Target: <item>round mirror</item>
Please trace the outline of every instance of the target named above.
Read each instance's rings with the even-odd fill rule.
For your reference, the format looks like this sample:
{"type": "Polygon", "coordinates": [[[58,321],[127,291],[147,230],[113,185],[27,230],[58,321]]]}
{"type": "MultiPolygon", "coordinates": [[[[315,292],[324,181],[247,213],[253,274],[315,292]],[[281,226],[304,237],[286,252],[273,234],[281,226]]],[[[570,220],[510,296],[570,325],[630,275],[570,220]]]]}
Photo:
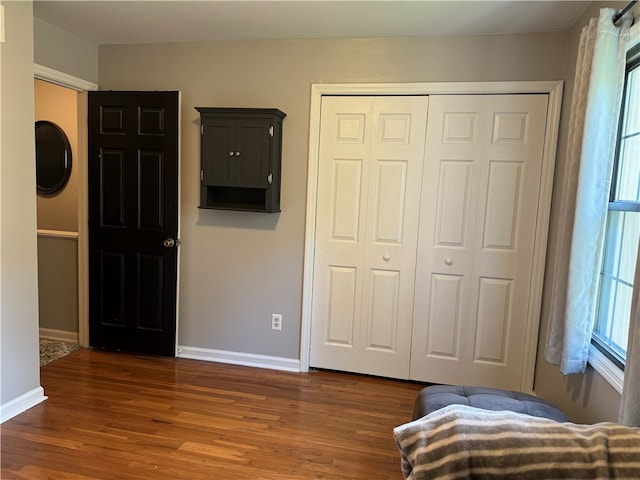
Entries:
{"type": "Polygon", "coordinates": [[[71,173],[72,159],[71,147],[68,138],[62,129],[54,123],[49,121],[38,121],[35,123],[36,169],[37,193],[45,195],[54,194],[63,189],[69,179],[71,173]]]}

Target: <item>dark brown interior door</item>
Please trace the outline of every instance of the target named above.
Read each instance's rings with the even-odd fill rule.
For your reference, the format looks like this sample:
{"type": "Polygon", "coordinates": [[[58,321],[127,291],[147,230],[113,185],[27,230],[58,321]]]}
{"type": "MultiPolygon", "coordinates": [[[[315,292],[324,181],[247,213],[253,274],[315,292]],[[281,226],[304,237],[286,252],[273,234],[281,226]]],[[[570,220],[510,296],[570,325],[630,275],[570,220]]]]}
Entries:
{"type": "Polygon", "coordinates": [[[89,325],[91,346],[110,349],[171,356],[175,355],[176,333],[178,200],[178,92],[108,92],[89,92],[88,174],[89,188],[89,325]]]}

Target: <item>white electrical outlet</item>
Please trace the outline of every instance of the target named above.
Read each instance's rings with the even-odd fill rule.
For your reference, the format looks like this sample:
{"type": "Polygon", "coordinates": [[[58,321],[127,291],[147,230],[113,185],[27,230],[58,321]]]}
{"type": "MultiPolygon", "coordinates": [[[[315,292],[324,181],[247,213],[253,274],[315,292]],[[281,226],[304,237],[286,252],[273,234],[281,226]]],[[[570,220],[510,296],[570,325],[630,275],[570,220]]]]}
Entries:
{"type": "Polygon", "coordinates": [[[282,331],[282,314],[272,314],[271,319],[271,326],[272,330],[282,331]]]}

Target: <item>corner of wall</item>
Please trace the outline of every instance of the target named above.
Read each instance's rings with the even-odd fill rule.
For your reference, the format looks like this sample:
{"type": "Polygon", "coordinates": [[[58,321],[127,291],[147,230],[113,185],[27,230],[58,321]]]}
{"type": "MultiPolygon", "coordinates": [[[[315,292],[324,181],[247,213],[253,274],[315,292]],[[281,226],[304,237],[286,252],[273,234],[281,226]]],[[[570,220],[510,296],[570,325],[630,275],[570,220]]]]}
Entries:
{"type": "Polygon", "coordinates": [[[33,19],[31,2],[5,2],[5,25],[6,43],[1,45],[0,116],[1,120],[0,159],[2,174],[0,178],[0,262],[2,266],[0,273],[0,330],[0,402],[3,418],[11,405],[24,405],[22,398],[25,394],[31,399],[26,402],[31,403],[39,396],[40,378],[38,351],[38,308],[37,295],[35,175],[33,112],[33,19]]]}

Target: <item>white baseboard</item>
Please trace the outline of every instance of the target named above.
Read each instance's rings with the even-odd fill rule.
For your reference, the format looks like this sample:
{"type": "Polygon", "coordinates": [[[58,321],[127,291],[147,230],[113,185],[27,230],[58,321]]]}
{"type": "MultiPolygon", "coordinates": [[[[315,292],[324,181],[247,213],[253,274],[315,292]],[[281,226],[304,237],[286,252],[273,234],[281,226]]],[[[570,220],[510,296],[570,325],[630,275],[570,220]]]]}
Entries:
{"type": "Polygon", "coordinates": [[[4,404],[0,405],[0,423],[3,423],[47,399],[47,398],[44,394],[44,390],[42,387],[38,387],[4,404]]]}
{"type": "Polygon", "coordinates": [[[298,359],[293,359],[254,354],[242,353],[210,349],[197,347],[182,346],[178,345],[177,357],[238,365],[286,371],[295,372],[300,372],[300,363],[298,359]]]}
{"type": "Polygon", "coordinates": [[[56,340],[61,341],[78,343],[79,339],[78,332],[74,332],[54,329],[40,328],[39,333],[40,338],[52,340],[56,340]]]}

